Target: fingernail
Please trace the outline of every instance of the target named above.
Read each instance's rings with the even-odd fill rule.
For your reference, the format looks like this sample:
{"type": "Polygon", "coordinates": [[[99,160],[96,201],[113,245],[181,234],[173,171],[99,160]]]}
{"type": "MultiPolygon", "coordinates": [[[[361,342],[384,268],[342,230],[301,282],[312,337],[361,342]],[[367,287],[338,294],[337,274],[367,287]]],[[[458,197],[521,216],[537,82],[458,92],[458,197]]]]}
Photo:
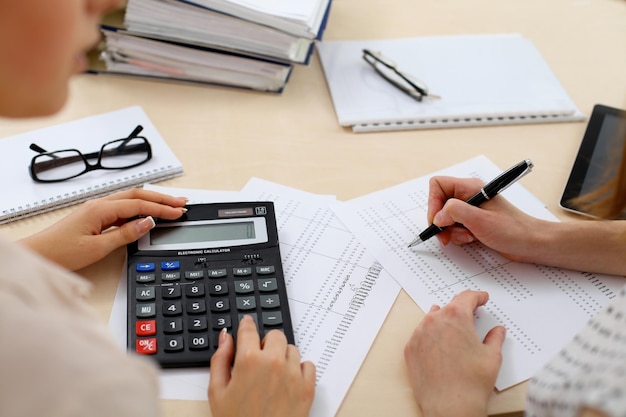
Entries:
{"type": "Polygon", "coordinates": [[[222,345],[226,340],[227,330],[227,328],[223,328],[220,332],[218,339],[218,347],[222,345]]]}
{"type": "Polygon", "coordinates": [[[473,236],[469,234],[468,234],[465,233],[461,234],[457,237],[460,242],[465,243],[470,243],[474,241],[474,237],[473,236]]]}
{"type": "Polygon", "coordinates": [[[182,214],[183,213],[189,212],[187,211],[189,210],[185,207],[181,207],[182,214]]]}
{"type": "Polygon", "coordinates": [[[147,216],[149,217],[144,218],[136,223],[136,228],[139,233],[143,235],[144,234],[153,228],[154,228],[155,224],[154,220],[151,216],[147,216]]]}
{"type": "Polygon", "coordinates": [[[440,211],[434,216],[433,220],[433,224],[435,224],[435,225],[441,222],[442,220],[442,216],[443,216],[440,211]]]}

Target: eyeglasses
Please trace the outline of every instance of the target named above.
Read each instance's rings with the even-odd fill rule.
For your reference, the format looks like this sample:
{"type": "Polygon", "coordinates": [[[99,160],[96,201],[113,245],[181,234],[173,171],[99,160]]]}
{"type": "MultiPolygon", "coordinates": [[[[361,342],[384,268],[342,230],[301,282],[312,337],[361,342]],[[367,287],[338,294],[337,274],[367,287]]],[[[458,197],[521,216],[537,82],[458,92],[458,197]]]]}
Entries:
{"type": "Polygon", "coordinates": [[[375,71],[387,81],[416,100],[421,102],[423,98],[427,96],[433,98],[440,98],[440,97],[429,93],[428,88],[425,83],[418,79],[398,70],[395,62],[385,57],[379,52],[375,52],[367,49],[363,49],[363,59],[374,68],[375,71]]]}
{"type": "Polygon", "coordinates": [[[49,152],[33,143],[29,148],[41,154],[32,158],[29,169],[32,179],[37,182],[59,182],[74,178],[91,171],[102,169],[108,170],[125,169],[140,165],[151,159],[152,155],[151,146],[146,138],[138,135],[144,128],[139,124],[128,137],[111,141],[103,145],[99,151],[85,154],[76,149],[68,149],[49,152]],[[97,160],[93,165],[90,160],[97,160]]]}

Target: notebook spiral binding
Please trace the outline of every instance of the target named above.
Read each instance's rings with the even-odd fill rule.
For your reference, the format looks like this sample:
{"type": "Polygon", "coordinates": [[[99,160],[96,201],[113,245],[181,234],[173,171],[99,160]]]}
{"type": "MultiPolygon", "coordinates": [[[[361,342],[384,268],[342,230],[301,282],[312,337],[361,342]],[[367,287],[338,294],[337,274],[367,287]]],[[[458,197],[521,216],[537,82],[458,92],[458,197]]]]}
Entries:
{"type": "Polygon", "coordinates": [[[101,197],[120,191],[140,186],[144,184],[156,181],[161,181],[181,175],[183,172],[182,167],[175,167],[171,165],[170,166],[149,170],[112,181],[63,194],[44,200],[34,202],[6,210],[3,210],[0,216],[0,224],[5,224],[34,215],[52,211],[61,208],[81,203],[90,199],[101,197]]]}
{"type": "Polygon", "coordinates": [[[570,113],[566,114],[517,115],[499,116],[495,116],[464,118],[425,119],[388,122],[355,124],[351,130],[356,133],[368,132],[427,129],[478,126],[523,124],[528,123],[528,124],[560,122],[570,122],[574,120],[584,120],[584,116],[577,117],[570,113]]]}

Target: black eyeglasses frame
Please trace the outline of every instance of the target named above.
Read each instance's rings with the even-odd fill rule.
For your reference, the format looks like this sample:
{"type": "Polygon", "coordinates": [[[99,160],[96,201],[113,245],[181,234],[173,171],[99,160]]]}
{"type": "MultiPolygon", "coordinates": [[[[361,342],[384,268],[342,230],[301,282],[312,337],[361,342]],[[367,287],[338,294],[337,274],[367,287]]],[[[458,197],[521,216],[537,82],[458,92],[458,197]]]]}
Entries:
{"type": "Polygon", "coordinates": [[[33,157],[29,166],[29,172],[31,177],[35,182],[44,183],[50,183],[61,182],[75,178],[89,172],[96,170],[111,170],[126,169],[141,165],[149,161],[152,157],[152,149],[150,143],[147,138],[137,135],[144,129],[140,124],[125,138],[113,140],[103,144],[99,151],[84,154],[79,150],[74,148],[54,151],[47,151],[34,143],[31,144],[29,148],[39,153],[39,154],[33,157]],[[102,158],[109,153],[114,152],[124,154],[132,153],[138,147],[144,147],[147,155],[145,160],[129,165],[118,167],[110,167],[102,165],[102,158]],[[60,179],[41,179],[37,173],[59,166],[65,165],[82,160],[85,166],[84,170],[72,176],[60,179]],[[125,145],[132,139],[143,139],[144,143],[130,147],[125,145]],[[75,156],[60,158],[56,155],[62,152],[76,152],[75,156]],[[45,156],[49,157],[49,160],[37,162],[37,159],[45,156]],[[120,142],[120,145],[111,149],[106,149],[116,142],[120,142]],[[92,160],[97,158],[96,164],[90,164],[88,160],[92,160]]]}

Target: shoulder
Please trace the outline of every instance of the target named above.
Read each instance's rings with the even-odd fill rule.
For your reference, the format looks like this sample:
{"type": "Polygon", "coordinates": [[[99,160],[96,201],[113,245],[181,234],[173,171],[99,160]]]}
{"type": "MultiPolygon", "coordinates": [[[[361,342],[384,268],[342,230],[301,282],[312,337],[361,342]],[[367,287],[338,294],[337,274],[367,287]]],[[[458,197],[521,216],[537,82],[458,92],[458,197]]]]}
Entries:
{"type": "Polygon", "coordinates": [[[3,370],[0,376],[0,415],[23,416],[41,415],[54,416],[66,416],[157,415],[158,389],[155,368],[147,360],[130,355],[114,341],[106,326],[85,300],[90,286],[81,278],[58,267],[14,244],[0,240],[0,259],[4,261],[0,275],[0,331],[3,336],[0,345],[0,366],[3,370]]]}

